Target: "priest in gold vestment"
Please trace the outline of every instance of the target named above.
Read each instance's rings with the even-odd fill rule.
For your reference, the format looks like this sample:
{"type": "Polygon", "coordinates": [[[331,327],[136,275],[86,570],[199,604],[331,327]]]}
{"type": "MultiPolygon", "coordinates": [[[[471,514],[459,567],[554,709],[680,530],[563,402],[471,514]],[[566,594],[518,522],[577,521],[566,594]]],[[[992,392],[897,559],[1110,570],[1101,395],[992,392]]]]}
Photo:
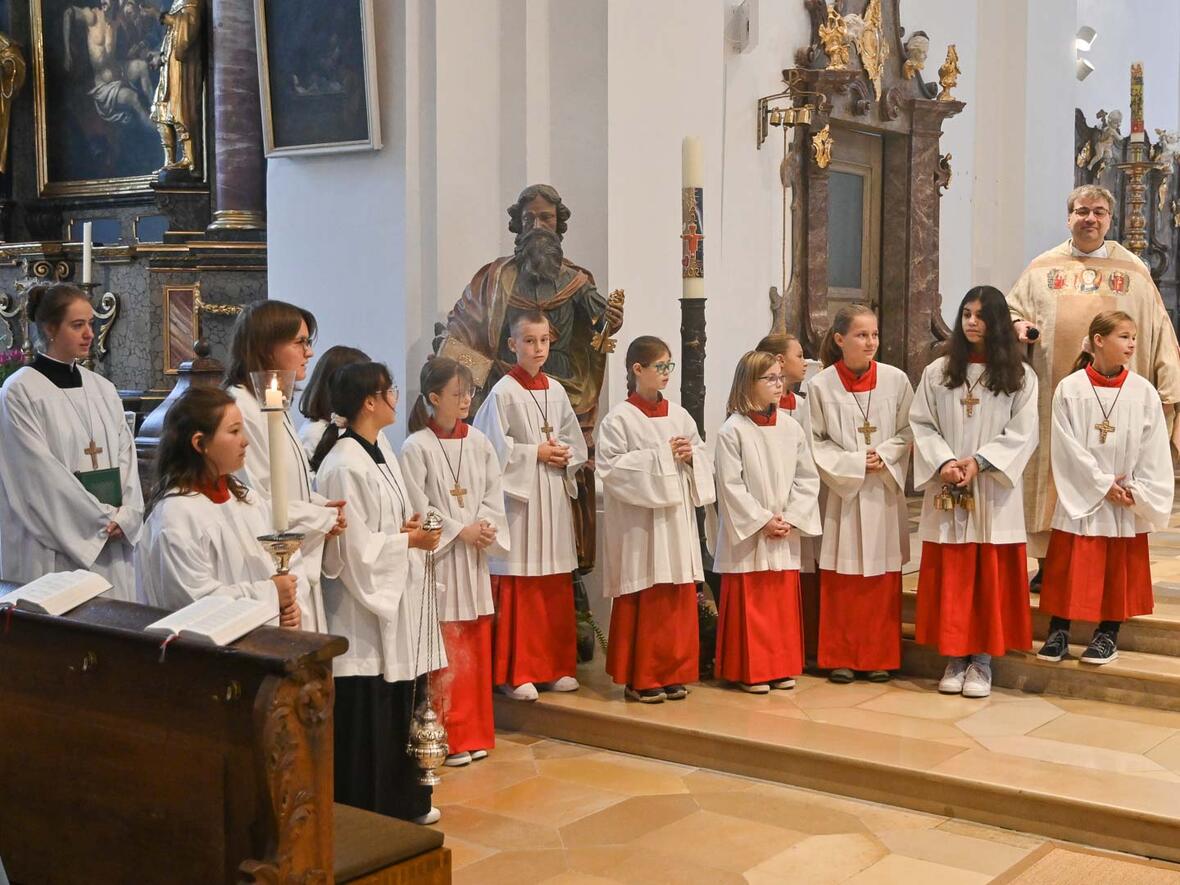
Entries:
{"type": "Polygon", "coordinates": [[[1128,368],[1150,381],[1159,391],[1170,426],[1180,399],[1180,349],[1172,322],[1146,265],[1132,252],[1105,237],[1111,224],[1114,201],[1110,192],[1098,185],[1084,185],[1071,192],[1067,205],[1071,239],[1033,259],[1007,296],[1011,314],[1020,341],[1031,344],[1031,363],[1039,378],[1040,442],[1024,476],[1025,515],[1029,554],[1044,560],[1056,497],[1050,466],[1051,399],[1058,383],[1071,372],[1092,317],[1102,310],[1123,310],[1136,321],[1138,336],[1134,360],[1128,368]]]}

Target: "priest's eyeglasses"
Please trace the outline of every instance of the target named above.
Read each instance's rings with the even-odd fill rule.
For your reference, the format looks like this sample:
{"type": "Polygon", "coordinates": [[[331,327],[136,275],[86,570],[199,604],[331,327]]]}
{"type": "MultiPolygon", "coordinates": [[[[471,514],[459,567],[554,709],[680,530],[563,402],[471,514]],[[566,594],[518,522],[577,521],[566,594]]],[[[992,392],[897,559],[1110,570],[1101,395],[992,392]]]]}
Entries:
{"type": "Polygon", "coordinates": [[[1089,217],[1092,213],[1095,218],[1101,219],[1109,217],[1111,213],[1107,209],[1099,207],[1092,208],[1081,206],[1074,208],[1073,213],[1079,217],[1084,218],[1089,217]]]}
{"type": "Polygon", "coordinates": [[[759,381],[764,381],[768,383],[772,386],[778,386],[784,384],[784,376],[780,374],[773,374],[771,375],[765,375],[758,378],[759,381]]]}
{"type": "Polygon", "coordinates": [[[674,371],[676,364],[674,361],[663,361],[652,364],[651,368],[663,375],[669,375],[674,371]]]}

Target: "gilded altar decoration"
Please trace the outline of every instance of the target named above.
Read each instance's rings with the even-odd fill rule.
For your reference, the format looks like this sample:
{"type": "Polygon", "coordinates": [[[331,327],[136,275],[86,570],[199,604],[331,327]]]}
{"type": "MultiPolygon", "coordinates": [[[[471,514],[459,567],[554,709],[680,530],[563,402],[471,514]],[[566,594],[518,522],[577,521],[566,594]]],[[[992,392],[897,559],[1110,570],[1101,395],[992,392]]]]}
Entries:
{"type": "Polygon", "coordinates": [[[845,21],[833,6],[828,6],[827,22],[820,26],[818,32],[824,51],[828,58],[827,70],[843,70],[847,69],[850,57],[848,31],[845,21]]]}
{"type": "Polygon", "coordinates": [[[1091,159],[1092,153],[1092,145],[1088,140],[1078,153],[1076,157],[1075,163],[1078,168],[1085,168],[1091,159]]]}
{"type": "Polygon", "coordinates": [[[1156,165],[1161,171],[1170,172],[1171,167],[1180,151],[1180,131],[1170,131],[1156,127],[1155,132],[1158,140],[1152,158],[1156,165]]]}
{"type": "Polygon", "coordinates": [[[7,35],[0,33],[0,172],[7,171],[8,136],[13,100],[25,82],[27,70],[25,60],[17,44],[7,35]]]}
{"type": "Polygon", "coordinates": [[[877,101],[882,97],[882,80],[884,72],[884,64],[889,52],[882,21],[881,0],[869,0],[862,17],[855,14],[845,15],[845,23],[854,42],[864,70],[868,78],[872,82],[877,101]]]}
{"type": "Polygon", "coordinates": [[[1164,212],[1167,203],[1169,192],[1169,179],[1165,174],[1161,179],[1158,189],[1157,196],[1157,207],[1160,212],[1164,212]]]}
{"type": "Polygon", "coordinates": [[[959,67],[957,50],[955,44],[949,44],[945,61],[939,69],[939,83],[942,88],[937,98],[941,101],[950,101],[955,100],[950,90],[955,87],[961,71],[959,67]]]}
{"type": "Polygon", "coordinates": [[[1172,214],[1171,222],[1173,227],[1180,227],[1180,199],[1174,199],[1171,206],[1172,214]]]}
{"type": "Polygon", "coordinates": [[[936,182],[941,193],[949,188],[953,173],[951,164],[952,156],[950,152],[940,156],[936,173],[936,182]]]}
{"type": "Polygon", "coordinates": [[[201,104],[203,92],[204,61],[202,54],[203,0],[174,0],[169,11],[161,15],[160,20],[166,30],[160,53],[160,77],[155,90],[150,115],[160,134],[164,153],[164,170],[186,170],[191,173],[198,172],[193,138],[201,129],[201,104]]]}
{"type": "MultiPolygon", "coordinates": [[[[610,336],[610,325],[609,318],[604,315],[601,326],[593,335],[591,345],[595,350],[603,354],[614,353],[616,348],[616,339],[610,336]]],[[[608,305],[621,311],[625,303],[625,290],[617,289],[611,292],[607,300],[608,305]]]]}
{"type": "Polygon", "coordinates": [[[1133,141],[1143,141],[1145,132],[1143,102],[1144,96],[1143,64],[1138,62],[1131,65],[1131,85],[1130,94],[1131,126],[1130,131],[1133,141]],[[1134,137],[1138,134],[1138,138],[1134,137]]]}
{"type": "Polygon", "coordinates": [[[906,60],[903,65],[903,77],[909,81],[924,69],[928,55],[930,43],[928,35],[923,31],[916,31],[904,45],[906,60]]]}
{"type": "Polygon", "coordinates": [[[822,129],[812,137],[812,147],[816,164],[820,169],[825,169],[829,166],[831,159],[831,153],[833,141],[830,130],[830,125],[825,125],[822,129]]]}

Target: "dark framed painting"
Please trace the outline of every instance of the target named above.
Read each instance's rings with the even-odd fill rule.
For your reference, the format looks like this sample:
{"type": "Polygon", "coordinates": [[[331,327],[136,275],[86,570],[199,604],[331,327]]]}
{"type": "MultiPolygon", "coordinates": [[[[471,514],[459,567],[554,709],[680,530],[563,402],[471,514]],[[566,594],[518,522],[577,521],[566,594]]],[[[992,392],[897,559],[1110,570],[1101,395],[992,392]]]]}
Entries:
{"type": "Polygon", "coordinates": [[[30,0],[38,195],[43,197],[117,194],[145,192],[164,159],[160,135],[149,115],[159,77],[158,59],[165,32],[158,16],[171,5],[171,0],[30,0]]]}
{"type": "Polygon", "coordinates": [[[376,66],[372,0],[255,0],[264,145],[267,157],[359,150],[375,150],[381,147],[376,76],[376,66]]]}

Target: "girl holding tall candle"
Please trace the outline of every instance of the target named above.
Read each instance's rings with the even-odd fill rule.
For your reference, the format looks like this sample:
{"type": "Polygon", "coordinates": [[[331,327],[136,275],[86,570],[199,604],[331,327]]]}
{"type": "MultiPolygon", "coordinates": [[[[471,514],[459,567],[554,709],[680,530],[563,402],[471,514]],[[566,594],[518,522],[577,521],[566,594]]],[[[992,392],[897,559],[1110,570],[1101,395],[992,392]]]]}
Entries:
{"type": "Polygon", "coordinates": [[[268,371],[293,372],[296,383],[304,379],[316,329],[315,317],[308,311],[281,301],[267,300],[247,307],[239,316],[231,338],[229,363],[223,384],[241,411],[244,431],[249,444],[244,465],[235,475],[271,507],[274,532],[295,531],[305,535],[302,548],[311,591],[313,617],[302,625],[307,630],[324,630],[325,621],[319,580],[324,537],[344,531],[344,501],[329,501],[314,491],[310,466],[305,451],[291,423],[283,390],[277,387],[263,391],[264,401],[259,403],[251,384],[251,373],[268,371]]]}

